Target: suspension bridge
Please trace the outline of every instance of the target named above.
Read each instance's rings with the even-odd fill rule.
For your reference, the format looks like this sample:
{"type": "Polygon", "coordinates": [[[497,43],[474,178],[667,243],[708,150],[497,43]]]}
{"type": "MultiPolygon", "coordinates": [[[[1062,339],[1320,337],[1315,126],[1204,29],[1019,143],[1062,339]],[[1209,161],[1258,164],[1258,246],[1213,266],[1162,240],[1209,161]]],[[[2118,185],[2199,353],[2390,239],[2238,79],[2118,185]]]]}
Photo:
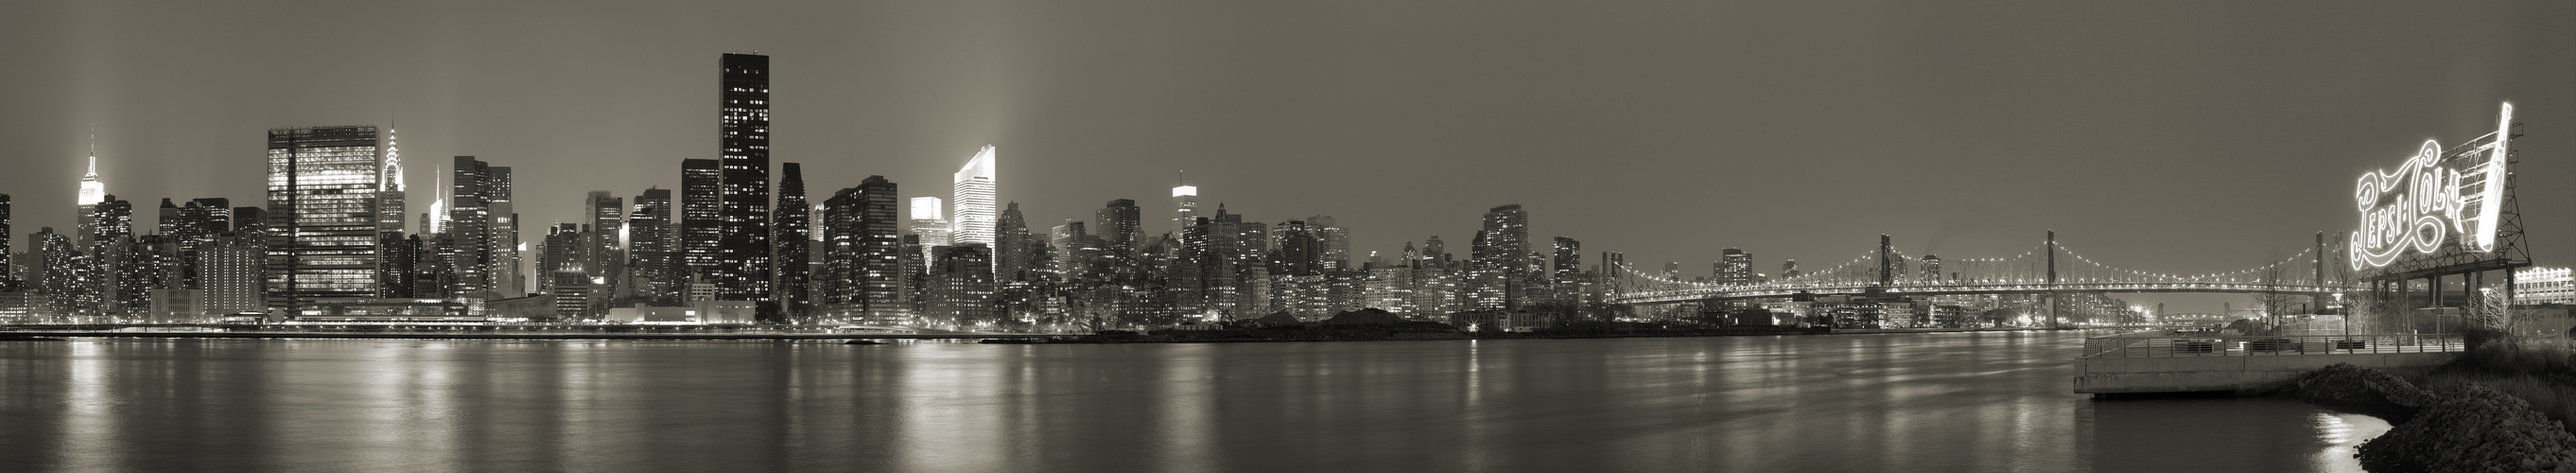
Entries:
{"type": "Polygon", "coordinates": [[[2006,257],[1942,259],[1913,257],[1893,248],[1884,234],[1878,250],[1832,267],[1766,282],[1742,284],[1675,280],[1625,266],[1617,277],[1621,286],[1609,302],[1633,305],[1651,305],[1766,298],[1783,298],[1801,295],[1875,294],[1906,296],[2016,294],[2181,292],[2194,293],[2279,293],[2319,295],[2363,289],[2361,282],[2329,280],[2325,263],[2326,245],[2321,235],[2317,246],[2257,267],[2199,274],[2173,274],[2126,269],[2094,260],[2058,242],[2052,230],[2047,239],[2016,255],[2006,257]]]}

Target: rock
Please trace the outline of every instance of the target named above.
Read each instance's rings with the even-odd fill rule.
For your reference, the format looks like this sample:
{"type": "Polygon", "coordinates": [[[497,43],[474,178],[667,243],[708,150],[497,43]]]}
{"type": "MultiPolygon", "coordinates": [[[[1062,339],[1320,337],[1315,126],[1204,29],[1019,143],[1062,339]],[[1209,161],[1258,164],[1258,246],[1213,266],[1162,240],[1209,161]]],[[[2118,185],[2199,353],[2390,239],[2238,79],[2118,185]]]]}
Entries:
{"type": "Polygon", "coordinates": [[[2422,392],[2418,400],[2425,401],[2410,420],[2400,423],[2385,434],[2362,445],[2357,456],[2365,468],[2374,471],[2544,471],[2576,469],[2576,437],[2532,409],[2522,401],[2476,384],[2456,391],[2422,392]]]}

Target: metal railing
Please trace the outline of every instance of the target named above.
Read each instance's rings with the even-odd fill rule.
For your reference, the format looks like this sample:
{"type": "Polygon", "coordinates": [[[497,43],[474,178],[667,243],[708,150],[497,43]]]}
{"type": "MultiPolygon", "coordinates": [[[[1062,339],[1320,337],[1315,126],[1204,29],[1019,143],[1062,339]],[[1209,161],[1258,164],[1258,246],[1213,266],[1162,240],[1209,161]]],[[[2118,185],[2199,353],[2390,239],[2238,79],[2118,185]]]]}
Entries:
{"type": "Polygon", "coordinates": [[[2318,354],[2421,353],[2466,351],[2464,342],[2460,334],[2297,335],[2263,336],[2217,336],[2124,334],[2089,338],[2084,342],[2083,357],[2090,358],[2251,356],[2272,356],[2318,354]]]}

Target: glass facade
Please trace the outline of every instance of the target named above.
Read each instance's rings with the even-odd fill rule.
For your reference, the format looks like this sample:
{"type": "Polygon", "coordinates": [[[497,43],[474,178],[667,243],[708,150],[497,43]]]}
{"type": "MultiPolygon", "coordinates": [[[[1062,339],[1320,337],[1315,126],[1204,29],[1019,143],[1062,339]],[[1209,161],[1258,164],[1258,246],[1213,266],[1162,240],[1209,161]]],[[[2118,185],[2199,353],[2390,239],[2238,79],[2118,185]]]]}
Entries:
{"type": "Polygon", "coordinates": [[[269,227],[279,231],[280,238],[273,238],[269,247],[268,296],[270,307],[303,307],[316,298],[372,298],[377,292],[378,223],[376,203],[380,166],[377,128],[371,125],[273,129],[268,132],[268,186],[269,227]]]}

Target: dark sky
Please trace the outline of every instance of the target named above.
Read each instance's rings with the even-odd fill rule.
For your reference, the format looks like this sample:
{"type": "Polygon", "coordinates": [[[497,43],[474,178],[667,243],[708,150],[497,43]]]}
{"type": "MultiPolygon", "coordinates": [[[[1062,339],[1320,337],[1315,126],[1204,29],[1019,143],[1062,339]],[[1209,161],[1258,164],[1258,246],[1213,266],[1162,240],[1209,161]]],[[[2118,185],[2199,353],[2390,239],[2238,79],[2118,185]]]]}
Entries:
{"type": "Polygon", "coordinates": [[[1884,232],[1910,253],[1962,258],[2012,255],[2056,228],[2063,243],[2103,262],[2151,272],[2199,273],[2258,265],[2271,248],[2304,249],[2316,231],[2354,227],[2349,194],[2358,173],[2396,165],[2426,138],[2453,145],[2489,130],[2499,102],[2514,101],[2524,129],[2521,199],[2540,264],[2573,262],[2569,150],[2576,126],[2576,2],[2524,2],[1414,2],[290,2],[11,1],[0,6],[0,192],[15,197],[18,233],[68,225],[88,132],[94,126],[108,191],[148,208],[163,197],[227,196],[241,206],[259,203],[264,129],[287,126],[397,124],[415,188],[430,189],[433,165],[462,154],[517,168],[520,213],[535,224],[576,218],[584,191],[676,188],[679,158],[715,156],[718,54],[756,51],[774,56],[774,161],[803,163],[815,195],[885,174],[911,195],[947,196],[949,176],[980,145],[998,145],[1000,193],[1043,224],[1087,216],[1109,198],[1137,198],[1160,232],[1175,171],[1186,170],[1206,200],[1267,223],[1318,214],[1338,217],[1361,255],[1439,234],[1462,254],[1486,207],[1517,202],[1530,210],[1534,241],[1561,235],[1644,262],[1678,261],[1701,275],[1724,246],[1745,247],[1768,273],[1784,258],[1829,265],[1868,252],[1884,232]]]}

